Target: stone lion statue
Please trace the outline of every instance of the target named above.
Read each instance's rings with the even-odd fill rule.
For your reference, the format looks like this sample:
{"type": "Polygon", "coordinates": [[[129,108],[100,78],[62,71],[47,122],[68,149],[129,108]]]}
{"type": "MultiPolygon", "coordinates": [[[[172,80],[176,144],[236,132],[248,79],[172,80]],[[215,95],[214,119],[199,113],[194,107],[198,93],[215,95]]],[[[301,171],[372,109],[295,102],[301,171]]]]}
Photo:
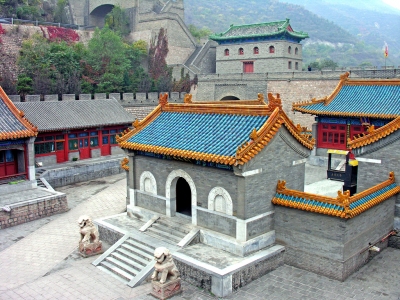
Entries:
{"type": "Polygon", "coordinates": [[[80,237],[79,248],[80,252],[87,254],[91,254],[94,252],[98,252],[101,248],[101,242],[99,239],[99,233],[97,229],[93,223],[91,218],[87,215],[83,215],[79,217],[78,222],[80,229],[80,237]]]}
{"type": "Polygon", "coordinates": [[[154,272],[151,278],[154,282],[158,280],[158,274],[161,273],[161,277],[159,281],[162,285],[168,280],[174,280],[179,278],[180,274],[173,260],[172,256],[167,248],[163,247],[159,247],[155,249],[154,256],[156,261],[155,268],[154,272]]]}

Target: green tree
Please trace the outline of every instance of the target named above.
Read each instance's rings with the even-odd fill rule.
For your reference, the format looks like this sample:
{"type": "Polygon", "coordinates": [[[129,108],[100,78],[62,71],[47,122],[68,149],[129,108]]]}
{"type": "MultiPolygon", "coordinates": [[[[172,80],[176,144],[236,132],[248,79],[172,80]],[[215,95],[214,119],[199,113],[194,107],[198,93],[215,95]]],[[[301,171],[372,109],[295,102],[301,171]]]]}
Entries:
{"type": "Polygon", "coordinates": [[[17,90],[18,94],[22,96],[24,99],[25,95],[32,93],[33,89],[32,88],[33,81],[32,78],[31,78],[25,74],[21,74],[18,76],[17,85],[17,90]]]}
{"type": "Polygon", "coordinates": [[[68,0],[57,0],[57,2],[54,13],[54,22],[65,23],[67,22],[67,17],[65,11],[65,9],[68,3],[68,0]]]}
{"type": "Polygon", "coordinates": [[[106,15],[105,20],[106,25],[112,30],[120,34],[120,35],[125,36],[129,34],[130,33],[129,24],[129,19],[124,9],[123,9],[119,6],[114,6],[114,7],[111,11],[111,12],[106,15]]]}
{"type": "Polygon", "coordinates": [[[131,65],[126,53],[126,46],[120,36],[114,32],[106,25],[102,30],[96,29],[93,38],[89,41],[87,50],[83,58],[82,63],[84,68],[83,73],[83,80],[82,89],[86,92],[119,92],[122,90],[124,79],[124,75],[131,65]]]}
{"type": "Polygon", "coordinates": [[[188,28],[192,35],[199,43],[202,38],[205,38],[212,34],[213,32],[207,27],[205,27],[199,28],[191,24],[191,25],[188,26],[188,28]]]}

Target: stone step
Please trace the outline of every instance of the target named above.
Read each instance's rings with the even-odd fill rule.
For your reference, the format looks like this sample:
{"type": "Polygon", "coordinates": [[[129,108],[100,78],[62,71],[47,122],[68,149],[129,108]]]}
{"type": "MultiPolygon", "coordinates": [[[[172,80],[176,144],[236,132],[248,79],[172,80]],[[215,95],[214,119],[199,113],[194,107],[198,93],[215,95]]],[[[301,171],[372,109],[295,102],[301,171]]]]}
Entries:
{"type": "Polygon", "coordinates": [[[153,257],[154,252],[155,248],[146,244],[144,244],[136,240],[132,239],[129,239],[124,242],[126,243],[145,252],[152,256],[153,257]]]}
{"type": "Polygon", "coordinates": [[[154,251],[149,251],[143,250],[135,245],[133,242],[133,244],[125,242],[122,246],[121,244],[122,247],[131,252],[142,257],[147,260],[147,259],[152,260],[154,257],[154,251]]]}
{"type": "Polygon", "coordinates": [[[160,218],[155,224],[161,224],[168,227],[172,228],[176,230],[184,233],[187,234],[192,228],[191,224],[183,223],[183,224],[179,222],[175,222],[171,219],[164,218],[160,218]]]}
{"type": "Polygon", "coordinates": [[[134,277],[140,272],[143,267],[138,269],[133,268],[129,265],[113,257],[108,257],[107,256],[106,261],[116,266],[120,269],[128,273],[134,277]]]}
{"type": "Polygon", "coordinates": [[[151,260],[154,259],[154,256],[151,256],[151,259],[149,254],[141,251],[135,251],[135,248],[129,245],[127,245],[124,244],[116,250],[120,252],[124,255],[136,260],[141,263],[146,264],[151,260]]]}
{"type": "Polygon", "coordinates": [[[183,238],[190,230],[186,230],[182,228],[171,227],[164,224],[155,223],[149,228],[153,228],[175,236],[183,238]]]}
{"type": "Polygon", "coordinates": [[[134,278],[134,276],[122,270],[118,267],[106,261],[103,261],[99,264],[109,270],[111,272],[115,274],[128,282],[134,278]]]}
{"type": "Polygon", "coordinates": [[[105,267],[100,265],[98,265],[97,268],[106,273],[112,277],[124,283],[124,284],[128,284],[126,283],[130,282],[125,279],[117,275],[105,267]]]}
{"type": "Polygon", "coordinates": [[[178,243],[181,239],[181,238],[174,236],[168,233],[166,233],[153,227],[149,227],[145,233],[155,238],[160,239],[169,243],[173,242],[174,243],[178,243]]]}
{"type": "Polygon", "coordinates": [[[118,252],[116,251],[112,253],[111,252],[110,256],[126,264],[129,264],[132,268],[136,269],[137,272],[141,270],[145,265],[143,262],[138,262],[135,260],[131,258],[121,254],[118,252]]]}

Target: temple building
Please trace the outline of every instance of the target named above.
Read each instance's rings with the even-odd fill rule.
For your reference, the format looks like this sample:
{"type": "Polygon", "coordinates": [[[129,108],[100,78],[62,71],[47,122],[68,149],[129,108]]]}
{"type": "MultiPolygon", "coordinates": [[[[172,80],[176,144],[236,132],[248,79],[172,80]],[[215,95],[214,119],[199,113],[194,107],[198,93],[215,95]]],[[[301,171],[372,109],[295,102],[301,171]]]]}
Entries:
{"type": "Polygon", "coordinates": [[[25,116],[23,111],[20,111],[8,97],[1,87],[0,88],[0,167],[0,182],[5,183],[17,180],[35,180],[33,142],[37,134],[38,134],[37,129],[25,116]]]}
{"type": "Polygon", "coordinates": [[[269,105],[265,104],[261,93],[258,100],[217,103],[213,102],[191,102],[189,94],[183,104],[171,104],[167,102],[167,95],[161,97],[159,106],[143,120],[134,122],[135,128],[118,139],[120,147],[129,153],[129,193],[130,203],[126,209],[136,214],[140,211],[153,211],[171,217],[182,214],[190,218],[191,223],[221,234],[218,238],[227,251],[244,256],[274,243],[275,235],[272,227],[273,212],[270,200],[275,193],[275,184],[280,177],[282,172],[289,173],[291,188],[302,190],[304,183],[305,162],[314,143],[301,134],[301,130],[293,124],[282,110],[280,97],[269,94],[269,105]]]}
{"type": "Polygon", "coordinates": [[[339,83],[331,95],[320,99],[312,99],[311,101],[294,103],[292,107],[293,111],[311,114],[316,116],[316,123],[313,129],[313,134],[316,139],[316,155],[326,155],[326,149],[340,149],[345,150],[351,148],[349,144],[356,145],[350,141],[362,136],[387,124],[400,116],[400,79],[348,79],[349,73],[342,75],[339,83]]]}
{"type": "Polygon", "coordinates": [[[43,166],[56,164],[75,159],[79,160],[115,154],[122,152],[118,146],[116,139],[116,135],[132,125],[133,117],[115,100],[110,99],[108,100],[93,100],[59,101],[17,102],[15,104],[17,108],[25,112],[28,119],[37,127],[39,132],[34,143],[34,152],[36,162],[40,162],[43,166]]]}
{"type": "Polygon", "coordinates": [[[226,31],[219,34],[212,35],[208,38],[218,43],[216,50],[216,74],[241,73],[256,73],[277,72],[298,71],[302,71],[302,49],[301,40],[308,38],[308,34],[300,31],[294,31],[290,24],[290,19],[285,19],[287,20],[274,22],[243,25],[233,25],[226,31]]]}

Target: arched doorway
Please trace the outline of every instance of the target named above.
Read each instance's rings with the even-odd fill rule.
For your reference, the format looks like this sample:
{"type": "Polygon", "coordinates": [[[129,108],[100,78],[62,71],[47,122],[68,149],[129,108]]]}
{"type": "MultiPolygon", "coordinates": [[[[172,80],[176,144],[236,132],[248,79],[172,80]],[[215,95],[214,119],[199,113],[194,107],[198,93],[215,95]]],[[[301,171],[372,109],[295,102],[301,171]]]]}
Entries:
{"type": "Polygon", "coordinates": [[[233,96],[226,96],[222,98],[221,101],[228,100],[241,100],[237,97],[233,96]]]}
{"type": "Polygon", "coordinates": [[[89,25],[91,26],[95,26],[100,28],[104,27],[105,23],[105,18],[107,14],[111,12],[114,7],[115,6],[110,4],[106,4],[97,7],[90,13],[89,18],[89,25]]]}
{"type": "Polygon", "coordinates": [[[179,177],[176,184],[176,212],[189,216],[193,215],[192,214],[192,210],[191,203],[192,202],[191,195],[191,191],[190,187],[188,183],[184,178],[180,177],[179,177]]]}

